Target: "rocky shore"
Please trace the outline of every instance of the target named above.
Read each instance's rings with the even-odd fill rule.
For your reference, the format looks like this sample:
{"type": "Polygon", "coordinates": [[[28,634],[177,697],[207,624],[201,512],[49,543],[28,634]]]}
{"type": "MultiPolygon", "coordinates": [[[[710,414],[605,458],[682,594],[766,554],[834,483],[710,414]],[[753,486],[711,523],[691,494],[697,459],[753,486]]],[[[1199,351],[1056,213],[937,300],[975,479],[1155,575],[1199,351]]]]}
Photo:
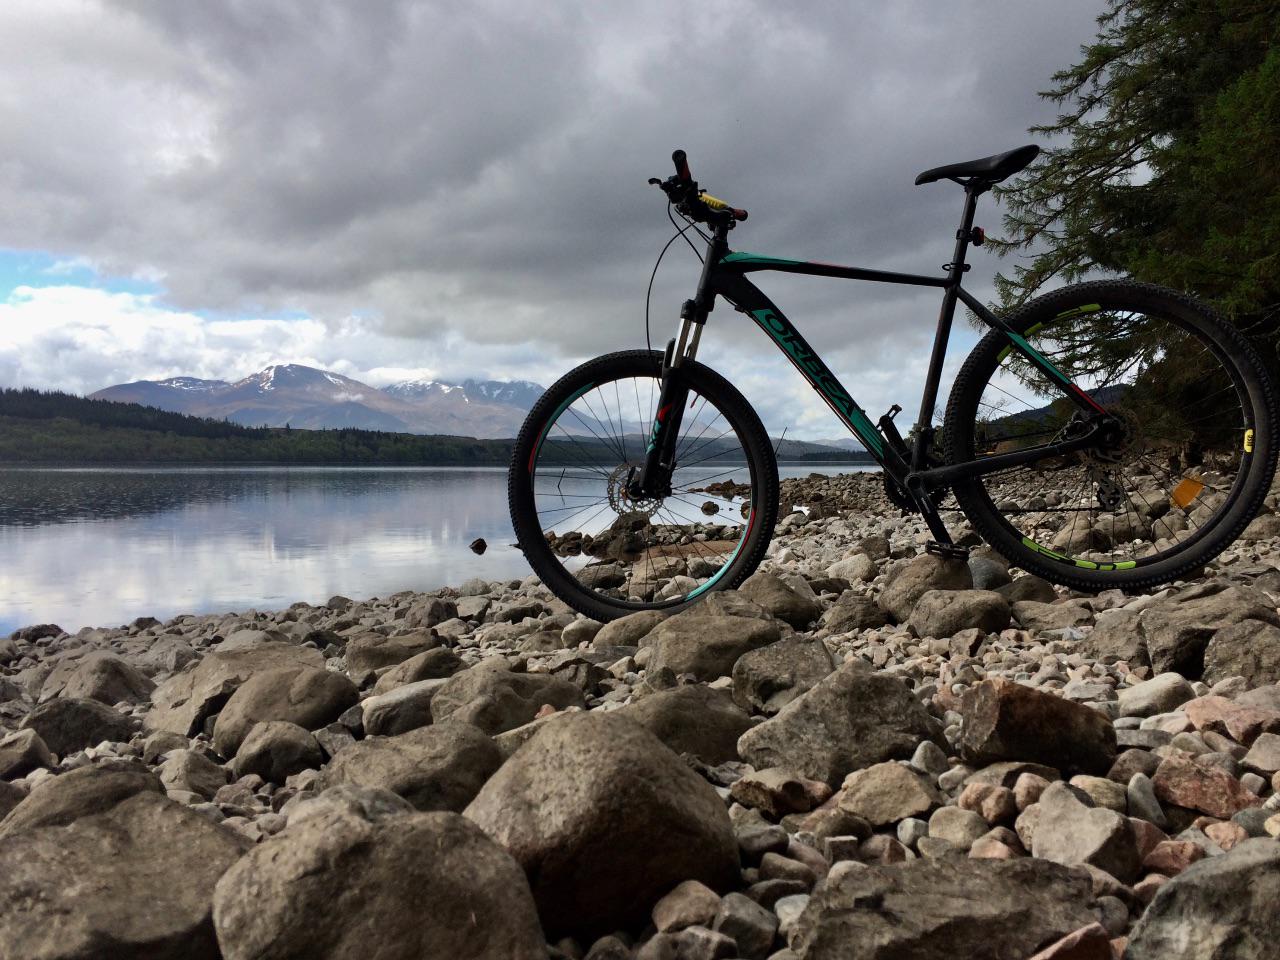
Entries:
{"type": "Polygon", "coordinates": [[[999,958],[1003,960],[1260,960],[1280,956],[1280,522],[1274,489],[1265,513],[1202,577],[1145,595],[1077,595],[1020,572],[981,548],[966,563],[923,554],[924,526],[885,501],[877,474],[786,481],[784,513],[767,563],[745,584],[673,617],[643,612],[604,626],[576,615],[533,578],[259,612],[184,617],[66,633],[55,625],[29,626],[0,641],[0,958],[269,958],[629,960],[999,958]]]}

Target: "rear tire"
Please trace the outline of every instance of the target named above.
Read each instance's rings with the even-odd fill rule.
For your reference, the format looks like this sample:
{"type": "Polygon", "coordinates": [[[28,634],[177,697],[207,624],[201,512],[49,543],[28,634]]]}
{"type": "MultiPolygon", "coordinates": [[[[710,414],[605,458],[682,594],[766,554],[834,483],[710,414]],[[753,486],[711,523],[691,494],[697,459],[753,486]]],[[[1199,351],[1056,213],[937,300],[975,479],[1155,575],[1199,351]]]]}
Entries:
{"type": "MultiPolygon", "coordinates": [[[[1111,411],[1127,418],[1126,437],[1110,450],[1075,454],[1028,466],[1024,480],[1013,470],[953,483],[956,499],[978,533],[1010,562],[1049,580],[1085,591],[1146,589],[1199,570],[1236,539],[1262,506],[1276,469],[1276,391],[1259,358],[1244,336],[1195,299],[1155,285],[1121,280],[1079,284],[1039,297],[1004,320],[1051,358],[1059,349],[1066,374],[1111,411]],[[1069,473],[1074,494],[1061,498],[1058,491],[1069,473]],[[1070,359],[1083,345],[1089,357],[1084,363],[1070,359]],[[1061,504],[1046,505],[1051,490],[1061,504]],[[1054,532],[1053,511],[1063,513],[1054,532]],[[1144,348],[1128,355],[1129,344],[1144,348]]],[[[1070,401],[1040,407],[1063,394],[1032,381],[1044,375],[1011,352],[1005,334],[991,330],[966,359],[950,394],[944,426],[949,463],[966,463],[998,450],[1046,442],[1068,423],[1070,401]],[[1012,412],[1004,395],[1026,406],[1012,412]]]]}
{"type": "Polygon", "coordinates": [[[750,489],[729,496],[745,517],[696,509],[696,500],[644,502],[648,515],[636,535],[642,539],[641,559],[615,561],[620,573],[598,578],[602,586],[583,584],[583,569],[606,565],[607,556],[587,565],[587,552],[567,553],[561,538],[554,547],[548,534],[565,535],[556,518],[573,532],[601,536],[604,524],[637,515],[642,508],[626,500],[618,479],[643,459],[643,435],[655,416],[648,391],[635,386],[656,384],[661,373],[662,353],[628,350],[592,359],[563,376],[534,405],[517,438],[508,476],[509,509],[519,545],[535,573],[564,602],[585,615],[604,622],[646,609],[673,612],[689,607],[709,592],[738,586],[763,560],[779,509],[777,466],[766,430],[744,397],[724,378],[699,362],[686,361],[682,372],[693,396],[727,423],[725,444],[741,444],[718,462],[705,453],[707,438],[696,433],[699,424],[719,423],[691,410],[682,423],[677,448],[677,472],[685,460],[685,472],[672,496],[695,494],[701,499],[720,494],[703,492],[708,484],[746,471],[750,489]],[[658,583],[652,560],[686,556],[689,574],[695,559],[702,563],[702,576],[671,596],[627,596],[633,582],[658,583]],[[703,524],[735,532],[738,540],[724,540],[719,550],[734,548],[727,561],[689,536],[684,552],[670,540],[671,531],[703,524]],[[610,410],[611,398],[617,394],[628,399],[610,410]],[[647,538],[650,531],[660,532],[666,539],[647,538]],[[636,573],[647,560],[650,574],[636,573]],[[614,432],[601,429],[607,421],[614,432]]]}

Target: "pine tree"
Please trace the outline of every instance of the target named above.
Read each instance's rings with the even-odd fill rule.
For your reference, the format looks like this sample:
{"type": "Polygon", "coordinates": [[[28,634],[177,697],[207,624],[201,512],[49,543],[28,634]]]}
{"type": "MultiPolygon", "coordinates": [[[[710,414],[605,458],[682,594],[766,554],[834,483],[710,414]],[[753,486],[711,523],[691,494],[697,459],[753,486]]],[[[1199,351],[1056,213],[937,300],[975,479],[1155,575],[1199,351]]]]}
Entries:
{"type": "Polygon", "coordinates": [[[1110,9],[1098,18],[1097,38],[1082,49],[1082,61],[1053,75],[1054,86],[1041,94],[1062,109],[1056,122],[1031,129],[1056,141],[1033,166],[998,192],[1006,204],[1005,237],[992,243],[1002,254],[1030,253],[1029,260],[996,280],[1002,308],[1018,306],[1042,290],[1092,275],[1117,273],[1189,291],[1207,299],[1264,347],[1274,365],[1280,338],[1280,94],[1280,4],[1255,0],[1111,0],[1110,9]]]}

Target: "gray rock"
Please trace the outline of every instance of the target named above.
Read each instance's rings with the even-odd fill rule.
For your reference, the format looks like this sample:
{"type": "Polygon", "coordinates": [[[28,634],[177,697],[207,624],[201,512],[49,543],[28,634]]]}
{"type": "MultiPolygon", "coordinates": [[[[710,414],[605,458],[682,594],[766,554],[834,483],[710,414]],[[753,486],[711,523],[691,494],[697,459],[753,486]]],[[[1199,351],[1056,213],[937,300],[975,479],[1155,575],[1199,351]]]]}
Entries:
{"type": "Polygon", "coordinates": [[[732,669],[734,700],[745,709],[773,715],[788,703],[814,686],[834,670],[836,664],[823,641],[795,635],[749,652],[739,657],[732,669]]]}
{"type": "Polygon", "coordinates": [[[94,746],[104,741],[128,741],[137,727],[136,721],[97,701],[77,699],[61,698],[36,706],[22,722],[21,728],[34,730],[54,754],[63,757],[90,746],[94,746]]]}
{"type": "Polygon", "coordinates": [[[1231,676],[1243,676],[1252,687],[1280,683],[1280,627],[1260,620],[1245,620],[1216,631],[1211,637],[1205,650],[1204,682],[1212,684],[1231,676]]]}
{"type": "Polygon", "coordinates": [[[957,957],[1026,958],[1043,945],[1096,920],[1088,906],[1091,888],[1085,875],[1042,860],[1022,859],[1008,861],[950,858],[938,860],[916,860],[890,866],[868,866],[833,872],[815,894],[797,924],[791,943],[797,954],[807,960],[950,960],[957,957]]]}
{"type": "Polygon", "coordinates": [[[217,960],[220,956],[210,915],[215,883],[250,844],[246,840],[195,812],[155,794],[147,792],[126,799],[108,811],[80,819],[65,827],[32,830],[0,842],[0,953],[7,957],[49,960],[119,957],[145,957],[149,960],[217,960]]]}
{"type": "Polygon", "coordinates": [[[515,856],[528,873],[545,930],[552,937],[568,932],[586,937],[644,922],[653,904],[679,882],[692,879],[721,890],[738,876],[738,850],[723,802],[709,785],[649,732],[627,719],[609,714],[581,713],[544,727],[491,778],[465,813],[515,856]],[[678,843],[657,842],[663,837],[679,837],[678,843]]]}
{"type": "Polygon", "coordinates": [[[428,725],[433,721],[432,704],[435,696],[447,682],[447,678],[437,678],[407,683],[394,687],[385,693],[368,698],[362,702],[364,731],[369,735],[394,735],[428,725]]]}
{"type": "Polygon", "coordinates": [[[344,654],[349,676],[359,684],[376,671],[401,664],[420,654],[443,646],[443,641],[431,631],[422,631],[391,637],[376,633],[363,634],[348,641],[344,654]]]}
{"type": "Polygon", "coordinates": [[[743,894],[734,892],[726,895],[720,902],[712,924],[713,930],[732,938],[737,948],[737,955],[748,960],[763,960],[769,952],[779,925],[779,919],[775,914],[743,894]]]}
{"type": "Polygon", "coordinates": [[[597,649],[606,649],[610,647],[621,646],[628,647],[640,645],[642,641],[655,627],[666,619],[668,615],[662,611],[649,610],[627,615],[604,625],[592,640],[592,646],[597,649]]]}
{"type": "Polygon", "coordinates": [[[723,692],[700,684],[692,684],[650,694],[622,708],[619,713],[644,727],[676,753],[692,755],[711,765],[738,760],[737,744],[739,739],[751,726],[750,717],[723,692]]]}
{"type": "Polygon", "coordinates": [[[1090,625],[1094,623],[1094,614],[1089,608],[1078,604],[1056,603],[1047,603],[1031,600],[1014,602],[1012,606],[1013,615],[1023,628],[1035,632],[1042,632],[1090,625]]]}
{"type": "Polygon", "coordinates": [[[889,622],[889,617],[875,600],[858,594],[851,590],[843,593],[827,611],[822,620],[822,625],[833,634],[852,632],[884,626],[889,622]]]}
{"type": "Polygon", "coordinates": [[[436,692],[431,705],[432,715],[436,723],[450,718],[471,724],[492,735],[518,727],[530,721],[545,704],[561,709],[572,706],[585,707],[585,700],[581,689],[567,681],[544,674],[513,673],[502,658],[494,658],[454,675],[436,692]]]}
{"type": "Polygon", "coordinates": [[[1153,604],[1142,611],[1140,621],[1152,667],[1158,672],[1173,671],[1192,679],[1198,679],[1203,672],[1205,651],[1211,638],[1222,628],[1248,620],[1258,620],[1280,627],[1280,618],[1274,605],[1263,592],[1251,587],[1225,585],[1221,581],[1200,584],[1176,597],[1153,604]]]}
{"type": "Polygon", "coordinates": [[[1125,661],[1134,666],[1147,665],[1149,661],[1144,634],[1141,629],[1139,611],[1121,608],[1105,611],[1098,616],[1093,629],[1081,643],[1081,651],[1085,656],[1106,662],[1125,661]]]}
{"type": "Polygon", "coordinates": [[[324,761],[324,754],[315,738],[304,728],[288,721],[271,720],[255,723],[241,743],[231,766],[238,779],[255,773],[269,783],[283,784],[288,777],[308,769],[319,769],[324,761]]]}
{"type": "Polygon", "coordinates": [[[442,810],[460,811],[473,799],[483,785],[502,763],[502,756],[491,739],[469,724],[449,721],[388,738],[370,738],[341,749],[324,769],[322,780],[326,786],[349,784],[382,789],[403,797],[420,811],[442,810]]]}
{"type": "Polygon", "coordinates": [[[1266,777],[1270,777],[1280,770],[1280,735],[1269,733],[1261,733],[1253,743],[1241,762],[1248,769],[1266,777]]]}
{"type": "Polygon", "coordinates": [[[1007,560],[990,550],[971,551],[967,561],[971,576],[973,589],[992,590],[1011,583],[1007,560]]]}
{"type": "Polygon", "coordinates": [[[1121,715],[1143,717],[1170,712],[1195,697],[1195,692],[1190,683],[1177,673],[1163,673],[1140,683],[1120,690],[1118,698],[1121,715]]]}
{"type": "Polygon", "coordinates": [[[998,678],[982,681],[964,693],[961,704],[962,726],[961,748],[965,758],[980,765],[1002,760],[1032,761],[1071,772],[1103,773],[1111,766],[1116,754],[1116,736],[1111,722],[1097,711],[1027,686],[998,678]]]}
{"type": "Polygon", "coordinates": [[[967,851],[977,839],[987,834],[991,828],[985,819],[976,812],[953,806],[945,806],[934,811],[928,822],[928,835],[948,842],[960,849],[967,851]]]}
{"type": "Polygon", "coordinates": [[[351,815],[370,822],[375,822],[389,817],[415,812],[411,804],[398,795],[386,790],[350,784],[342,784],[324,789],[319,793],[309,797],[300,798],[288,808],[288,820],[290,825],[298,824],[313,817],[337,815],[351,815]]]}
{"type": "Polygon", "coordinates": [[[925,814],[943,802],[943,797],[933,785],[906,766],[895,762],[883,762],[851,774],[845,779],[838,803],[840,809],[864,819],[874,826],[886,826],[907,818],[925,814]]]}
{"type": "Polygon", "coordinates": [[[416,813],[366,819],[350,811],[335,810],[308,818],[251,851],[220,879],[213,900],[213,915],[224,960],[360,960],[375,957],[379,960],[543,960],[547,952],[527,883],[513,859],[464,818],[452,813],[416,813]]]}
{"type": "Polygon", "coordinates": [[[79,659],[59,690],[54,691],[48,680],[41,692],[41,700],[51,699],[55,695],[67,698],[95,700],[109,706],[119,702],[140,703],[147,701],[155,687],[155,683],[117,655],[103,651],[94,651],[79,659]]]}
{"type": "Polygon", "coordinates": [[[440,597],[428,597],[409,608],[404,619],[405,625],[412,628],[429,628],[458,616],[456,603],[451,599],[440,597]]]}
{"type": "Polygon", "coordinates": [[[378,678],[373,691],[375,695],[381,695],[406,684],[427,680],[445,678],[449,677],[463,669],[463,662],[453,651],[441,646],[415,655],[403,662],[390,668],[378,678]]]}
{"type": "Polygon", "coordinates": [[[710,926],[720,905],[720,896],[699,881],[686,881],[679,884],[669,893],[656,902],[651,913],[652,920],[657,930],[664,933],[680,930],[693,925],[710,926]]]}
{"type": "Polygon", "coordinates": [[[169,753],[159,771],[160,780],[166,789],[172,791],[184,791],[198,794],[210,800],[218,790],[227,783],[228,777],[226,769],[210,760],[202,754],[189,749],[178,749],[169,753]]]}
{"type": "Polygon", "coordinates": [[[737,744],[740,757],[758,768],[782,766],[806,777],[834,785],[839,784],[848,773],[886,760],[909,758],[924,739],[938,740],[936,725],[904,682],[885,675],[872,675],[866,665],[854,659],[845,663],[820,683],[782,709],[777,716],[745,732],[737,744]]]}
{"type": "Polygon", "coordinates": [[[1156,796],[1151,778],[1146,772],[1134,772],[1126,787],[1126,808],[1129,816],[1145,820],[1162,829],[1167,829],[1168,821],[1156,796]]]}
{"type": "Polygon", "coordinates": [[[285,666],[299,666],[324,667],[324,656],[317,650],[285,643],[272,642],[237,651],[216,651],[205,656],[194,669],[177,675],[159,685],[152,695],[153,706],[143,720],[144,731],[151,732],[165,730],[190,738],[203,731],[205,721],[220,710],[237,688],[255,673],[285,666]]]}
{"type": "Polygon", "coordinates": [[[218,715],[213,732],[213,745],[224,758],[236,755],[243,741],[255,724],[265,721],[286,721],[309,730],[319,728],[335,720],[358,700],[359,695],[353,683],[339,673],[305,666],[293,666],[262,671],[255,674],[239,686],[218,715]]]}
{"type": "Polygon", "coordinates": [[[16,784],[0,781],[0,822],[26,797],[25,791],[16,784]]]}
{"type": "Polygon", "coordinates": [[[15,779],[37,769],[51,769],[56,765],[48,746],[34,729],[22,729],[0,739],[0,780],[15,779]]]}
{"type": "Polygon", "coordinates": [[[42,827],[67,825],[83,817],[104,812],[132,796],[144,792],[163,793],[163,788],[157,777],[136,765],[118,762],[109,764],[82,767],[41,781],[0,823],[0,839],[42,827]]]}
{"type": "Polygon", "coordinates": [[[1040,815],[1035,828],[1031,851],[1034,856],[1066,865],[1086,864],[1102,869],[1123,883],[1132,883],[1137,877],[1140,866],[1140,860],[1134,836],[1125,817],[1113,810],[1088,807],[1070,786],[1057,781],[1046,788],[1039,799],[1040,815]]]}
{"type": "Polygon", "coordinates": [[[1280,901],[1280,844],[1271,839],[1248,839],[1224,855],[1206,858],[1189,867],[1160,888],[1131,933],[1125,955],[1128,960],[1266,960],[1275,956],[1276,943],[1280,943],[1280,915],[1274,908],[1280,901]]]}
{"type": "Polygon", "coordinates": [[[853,556],[842,559],[828,566],[825,572],[828,577],[842,579],[850,582],[857,581],[869,582],[874,580],[879,571],[879,567],[873,558],[865,553],[858,553],[853,556]]]}
{"type": "Polygon", "coordinates": [[[811,595],[806,595],[784,581],[776,575],[765,571],[756,571],[739,588],[739,592],[759,605],[769,614],[790,624],[797,629],[803,629],[816,620],[822,613],[822,605],[811,595]]]}
{"type": "Polygon", "coordinates": [[[916,557],[904,568],[898,570],[880,595],[879,600],[881,606],[896,622],[906,623],[918,600],[926,593],[932,590],[967,590],[972,588],[972,576],[965,561],[941,557],[930,553],[925,553],[916,557]]]}
{"type": "Polygon", "coordinates": [[[695,609],[663,621],[646,639],[655,648],[648,669],[654,671],[669,669],[676,675],[691,674],[700,681],[711,681],[730,674],[737,659],[750,651],[777,641],[781,637],[778,625],[772,621],[735,616],[705,615],[695,609]]]}
{"type": "Polygon", "coordinates": [[[919,636],[949,637],[963,629],[974,628],[989,632],[998,632],[1010,624],[1010,605],[999,593],[984,590],[944,589],[927,591],[920,596],[914,605],[908,621],[919,636]]]}
{"type": "Polygon", "coordinates": [[[1053,602],[1057,596],[1052,584],[1040,577],[1033,575],[1024,575],[1015,579],[1010,583],[993,588],[1012,603],[1023,601],[1033,601],[1049,603],[1053,602]]]}

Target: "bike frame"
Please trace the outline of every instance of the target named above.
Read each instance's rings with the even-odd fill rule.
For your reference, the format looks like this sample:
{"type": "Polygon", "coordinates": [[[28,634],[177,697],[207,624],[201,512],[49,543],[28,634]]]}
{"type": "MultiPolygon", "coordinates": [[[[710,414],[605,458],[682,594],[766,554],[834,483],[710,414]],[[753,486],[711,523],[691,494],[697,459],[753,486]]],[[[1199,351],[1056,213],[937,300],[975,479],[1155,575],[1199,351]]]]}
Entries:
{"type": "Polygon", "coordinates": [[[661,394],[644,465],[636,483],[642,490],[659,492],[674,465],[675,443],[688,390],[679,373],[682,364],[696,356],[702,329],[718,295],[751,318],[767,334],[889,476],[915,499],[942,553],[956,550],[929,494],[952,483],[1086,448],[1094,443],[1108,413],[1005,322],[961,286],[978,197],[986,188],[967,184],[963,220],[956,234],[955,251],[944,276],[919,275],[773,257],[729,250],[727,236],[734,223],[727,215],[713,224],[695,299],[684,303],[678,337],[669,342],[663,365],[661,394]],[[912,445],[904,442],[892,420],[899,406],[874,424],[782,311],[745,275],[768,271],[942,289],[943,298],[912,445]],[[957,301],[969,308],[982,322],[1009,338],[1010,346],[1047,375],[1087,418],[1090,428],[1073,437],[965,463],[929,467],[935,432],[932,421],[957,301]]]}

